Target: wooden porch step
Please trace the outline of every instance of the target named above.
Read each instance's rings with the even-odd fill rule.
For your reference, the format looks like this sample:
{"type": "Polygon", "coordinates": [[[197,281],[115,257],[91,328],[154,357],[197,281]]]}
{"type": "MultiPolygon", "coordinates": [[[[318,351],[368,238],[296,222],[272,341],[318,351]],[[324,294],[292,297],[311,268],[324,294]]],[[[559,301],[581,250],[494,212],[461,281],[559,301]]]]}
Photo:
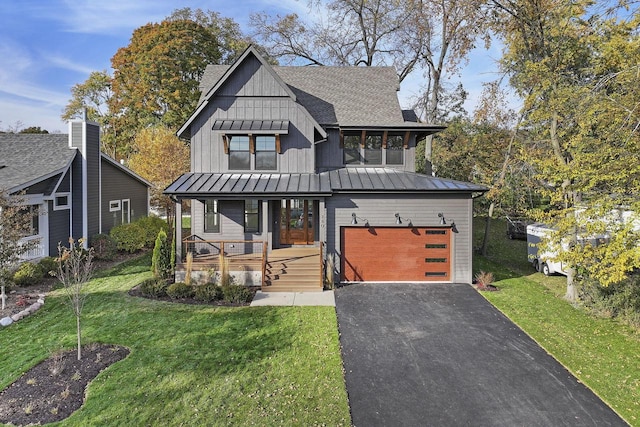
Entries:
{"type": "Polygon", "coordinates": [[[307,292],[322,291],[322,286],[320,260],[320,252],[319,248],[288,248],[271,251],[266,268],[265,283],[261,290],[269,292],[307,292]]]}

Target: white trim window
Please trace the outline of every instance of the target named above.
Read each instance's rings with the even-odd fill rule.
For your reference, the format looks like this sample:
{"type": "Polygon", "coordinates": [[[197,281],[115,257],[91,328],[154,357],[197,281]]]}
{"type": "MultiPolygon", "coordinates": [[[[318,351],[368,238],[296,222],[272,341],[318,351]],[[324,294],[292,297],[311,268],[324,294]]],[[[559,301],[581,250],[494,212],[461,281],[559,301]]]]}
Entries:
{"type": "Polygon", "coordinates": [[[121,210],[121,201],[119,200],[111,200],[113,201],[109,201],[109,212],[116,212],[121,210]]]}
{"type": "Polygon", "coordinates": [[[53,202],[54,210],[66,210],[70,209],[70,193],[57,193],[54,197],[53,202]]]}
{"type": "Polygon", "coordinates": [[[122,224],[126,224],[130,223],[131,218],[130,205],[130,199],[123,199],[122,201],[121,199],[122,219],[122,224]]]}

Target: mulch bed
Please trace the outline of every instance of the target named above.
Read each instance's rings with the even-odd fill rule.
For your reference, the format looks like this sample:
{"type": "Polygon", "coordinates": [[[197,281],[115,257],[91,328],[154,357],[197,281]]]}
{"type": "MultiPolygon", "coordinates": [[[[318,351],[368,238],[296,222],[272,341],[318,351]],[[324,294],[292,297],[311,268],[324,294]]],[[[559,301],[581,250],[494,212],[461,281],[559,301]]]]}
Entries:
{"type": "Polygon", "coordinates": [[[140,290],[140,286],[135,286],[127,293],[132,296],[167,302],[187,304],[198,305],[223,306],[226,307],[236,307],[249,306],[255,294],[261,287],[250,287],[249,289],[252,293],[252,295],[248,302],[237,303],[233,303],[221,300],[207,302],[190,298],[173,299],[167,296],[155,297],[143,294],[140,290]]]}
{"type": "Polygon", "coordinates": [[[69,416],[83,405],[87,385],[103,370],[112,364],[125,358],[129,353],[128,349],[120,346],[105,344],[92,344],[82,348],[82,361],[77,361],[77,349],[58,353],[32,368],[7,388],[0,393],[0,422],[19,426],[50,423],[62,420],[69,416]]]}

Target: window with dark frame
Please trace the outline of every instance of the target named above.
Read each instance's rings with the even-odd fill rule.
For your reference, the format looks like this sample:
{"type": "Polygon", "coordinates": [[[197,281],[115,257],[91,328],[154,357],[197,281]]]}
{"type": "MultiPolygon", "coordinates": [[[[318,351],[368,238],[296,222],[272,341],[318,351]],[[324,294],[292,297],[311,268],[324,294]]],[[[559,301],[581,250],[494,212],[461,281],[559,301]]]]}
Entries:
{"type": "Polygon", "coordinates": [[[382,135],[380,134],[367,133],[365,138],[364,145],[364,163],[374,165],[382,165],[382,135]]]}
{"type": "Polygon", "coordinates": [[[274,135],[257,135],[255,138],[255,170],[277,170],[277,164],[276,139],[274,135]]]}
{"type": "Polygon", "coordinates": [[[204,204],[204,232],[209,233],[220,233],[220,222],[219,207],[218,200],[206,200],[204,204]]]}
{"type": "Polygon", "coordinates": [[[250,170],[251,166],[250,147],[249,135],[230,135],[229,148],[229,170],[250,170]]]}
{"type": "Polygon", "coordinates": [[[395,135],[391,134],[387,136],[386,163],[386,164],[391,165],[402,165],[404,162],[404,141],[402,135],[395,135]]]}
{"type": "Polygon", "coordinates": [[[254,199],[250,200],[245,200],[244,219],[244,228],[245,232],[250,233],[255,233],[259,232],[259,201],[254,199]]]}
{"type": "Polygon", "coordinates": [[[382,132],[360,132],[345,134],[342,136],[343,158],[344,165],[400,165],[404,164],[404,136],[400,134],[389,134],[386,138],[386,145],[384,135],[382,132]],[[364,133],[364,142],[362,139],[364,133]]]}

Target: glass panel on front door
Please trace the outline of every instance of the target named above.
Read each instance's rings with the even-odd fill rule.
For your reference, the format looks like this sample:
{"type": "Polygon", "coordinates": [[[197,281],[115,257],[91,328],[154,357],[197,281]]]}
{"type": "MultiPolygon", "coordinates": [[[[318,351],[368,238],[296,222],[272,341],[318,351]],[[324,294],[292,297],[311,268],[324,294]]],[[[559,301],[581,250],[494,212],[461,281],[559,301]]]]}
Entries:
{"type": "Polygon", "coordinates": [[[314,240],[313,211],[313,200],[295,199],[281,200],[280,227],[280,243],[285,245],[296,244],[312,244],[314,240]]]}

